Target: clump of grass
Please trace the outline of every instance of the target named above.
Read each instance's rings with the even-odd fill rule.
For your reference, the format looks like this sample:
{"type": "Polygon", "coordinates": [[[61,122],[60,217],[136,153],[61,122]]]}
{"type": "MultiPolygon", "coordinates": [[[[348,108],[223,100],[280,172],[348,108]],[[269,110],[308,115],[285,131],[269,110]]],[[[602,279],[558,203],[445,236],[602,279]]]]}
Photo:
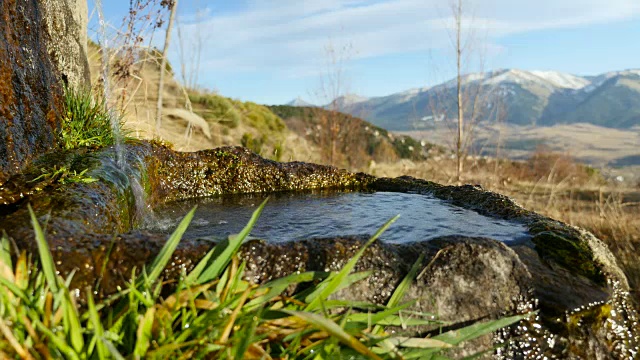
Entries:
{"type": "Polygon", "coordinates": [[[214,94],[207,94],[196,92],[191,92],[188,97],[192,103],[196,105],[204,119],[217,122],[227,127],[232,128],[238,127],[242,119],[240,111],[233,103],[230,99],[214,94]]]}
{"type": "Polygon", "coordinates": [[[265,135],[255,138],[252,134],[247,132],[248,133],[244,133],[241,139],[241,145],[260,155],[262,151],[263,146],[267,139],[265,135]]]}
{"type": "MultiPolygon", "coordinates": [[[[151,265],[132,278],[123,290],[109,298],[96,302],[91,288],[83,289],[88,304],[83,309],[77,306],[75,293],[69,289],[72,274],[66,280],[58,276],[43,232],[30,208],[39,253],[40,267],[35,267],[25,252],[21,253],[13,266],[8,239],[3,237],[0,250],[0,358],[31,358],[106,359],[143,358],[286,359],[369,358],[373,359],[436,358],[442,351],[455,347],[461,342],[489,333],[527,317],[522,315],[474,325],[428,338],[414,338],[388,334],[383,326],[437,325],[427,313],[423,318],[403,318],[402,312],[409,304],[400,304],[404,292],[418,271],[418,262],[398,287],[387,306],[326,300],[332,293],[366,277],[369,273],[351,273],[367,246],[361,249],[340,272],[330,273],[307,272],[288,276],[262,285],[256,285],[243,280],[244,263],[240,263],[235,255],[243,241],[250,232],[265,204],[264,202],[254,213],[246,227],[238,234],[219,244],[207,254],[191,272],[182,275],[170,296],[161,296],[164,285],[160,277],[194,214],[195,208],[183,219],[151,265]],[[282,293],[293,284],[313,281],[318,284],[290,297],[282,293]]],[[[367,247],[390,225],[390,221],[368,241],[367,247]]]]}
{"type": "Polygon", "coordinates": [[[75,183],[90,183],[98,181],[97,179],[90,176],[86,174],[88,170],[88,168],[78,173],[77,171],[69,169],[67,166],[61,166],[59,167],[55,166],[51,169],[47,170],[46,168],[41,168],[42,175],[39,176],[28,182],[48,181],[51,183],[57,183],[62,185],[66,184],[75,183]]]}
{"type": "Polygon", "coordinates": [[[251,102],[244,102],[227,98],[213,93],[206,93],[192,92],[188,95],[190,100],[195,106],[195,110],[203,116],[206,120],[215,121],[229,128],[236,128],[242,123],[255,129],[264,134],[272,134],[281,133],[287,129],[285,122],[272,112],[267,107],[251,102]]]}
{"type": "Polygon", "coordinates": [[[73,149],[81,147],[103,147],[115,144],[116,136],[125,136],[122,132],[122,127],[123,123],[122,118],[118,118],[118,123],[120,134],[114,134],[111,122],[111,116],[116,116],[109,113],[106,108],[104,99],[95,99],[89,90],[75,90],[67,88],[64,95],[65,105],[65,114],[62,120],[61,128],[59,136],[62,146],[66,149],[73,149]]]}

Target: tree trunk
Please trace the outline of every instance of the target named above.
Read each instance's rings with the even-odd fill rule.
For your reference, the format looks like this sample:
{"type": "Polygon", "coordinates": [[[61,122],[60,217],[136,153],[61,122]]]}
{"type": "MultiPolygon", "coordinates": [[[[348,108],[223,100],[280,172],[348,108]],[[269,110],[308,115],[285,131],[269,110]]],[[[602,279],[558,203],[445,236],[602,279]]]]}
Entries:
{"type": "Polygon", "coordinates": [[[463,128],[464,122],[463,115],[462,88],[461,65],[462,50],[461,39],[461,27],[462,5],[462,0],[458,0],[455,18],[456,22],[456,51],[457,73],[457,99],[458,121],[456,152],[457,165],[456,178],[458,184],[460,186],[463,169],[464,154],[463,153],[463,128]]]}

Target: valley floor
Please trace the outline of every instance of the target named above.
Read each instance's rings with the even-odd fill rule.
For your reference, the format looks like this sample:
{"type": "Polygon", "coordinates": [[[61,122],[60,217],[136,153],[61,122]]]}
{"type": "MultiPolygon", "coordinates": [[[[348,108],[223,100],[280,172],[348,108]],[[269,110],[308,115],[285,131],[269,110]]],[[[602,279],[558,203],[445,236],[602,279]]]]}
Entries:
{"type": "MultiPolygon", "coordinates": [[[[543,146],[553,151],[567,154],[581,162],[604,170],[609,177],[620,177],[636,184],[640,179],[640,126],[636,126],[630,129],[619,129],[607,128],[590,124],[578,123],[576,124],[562,124],[549,127],[538,127],[501,124],[497,125],[478,125],[474,130],[474,152],[481,155],[505,157],[513,159],[527,159],[538,147],[543,146]]],[[[419,140],[424,140],[453,149],[451,142],[454,137],[455,126],[448,126],[444,123],[439,123],[431,129],[401,132],[399,133],[411,136],[419,140]]]]}

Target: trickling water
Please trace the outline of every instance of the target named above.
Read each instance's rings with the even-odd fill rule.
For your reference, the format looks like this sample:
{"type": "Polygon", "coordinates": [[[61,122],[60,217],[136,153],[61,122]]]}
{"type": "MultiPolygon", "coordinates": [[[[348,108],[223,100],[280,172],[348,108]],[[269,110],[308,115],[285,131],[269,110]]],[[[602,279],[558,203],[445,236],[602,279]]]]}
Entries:
{"type": "MultiPolygon", "coordinates": [[[[250,236],[276,242],[322,237],[372,234],[388,220],[400,213],[400,218],[380,237],[383,241],[400,243],[425,240],[448,235],[457,235],[487,237],[507,242],[529,239],[525,226],[519,223],[484,216],[472,211],[452,205],[442,200],[426,195],[385,192],[368,193],[348,192],[325,192],[310,193],[280,193],[270,195],[270,199],[250,236]]],[[[157,222],[153,230],[172,231],[188,210],[197,204],[199,209],[183,238],[187,239],[207,238],[219,239],[240,231],[246,224],[252,213],[267,195],[261,194],[224,196],[171,203],[156,209],[157,222]]]]}
{"type": "Polygon", "coordinates": [[[116,167],[123,170],[130,182],[134,197],[136,213],[134,218],[136,222],[141,222],[150,218],[149,211],[146,206],[145,195],[139,180],[134,174],[135,173],[129,165],[127,165],[125,156],[119,118],[114,112],[110,100],[111,95],[110,90],[108,37],[106,31],[106,24],[103,12],[102,0],[95,0],[95,6],[97,10],[99,22],[99,40],[102,50],[102,64],[103,96],[104,101],[111,125],[111,129],[114,139],[115,159],[114,157],[116,167]]]}

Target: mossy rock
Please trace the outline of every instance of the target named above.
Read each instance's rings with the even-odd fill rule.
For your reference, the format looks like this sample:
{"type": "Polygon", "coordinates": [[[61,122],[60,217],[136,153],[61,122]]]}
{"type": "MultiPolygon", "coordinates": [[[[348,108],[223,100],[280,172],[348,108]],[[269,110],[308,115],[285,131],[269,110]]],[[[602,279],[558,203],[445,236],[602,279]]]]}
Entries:
{"type": "MultiPolygon", "coordinates": [[[[357,269],[374,271],[369,279],[339,293],[340,298],[352,300],[365,299],[385,304],[394,288],[420,254],[425,256],[420,277],[407,293],[416,310],[440,313],[444,320],[469,321],[539,309],[538,317],[526,330],[529,342],[519,349],[510,345],[509,350],[516,358],[523,348],[535,348],[546,356],[569,354],[598,358],[612,344],[625,343],[612,353],[628,354],[638,339],[638,331],[631,325],[637,316],[632,308],[625,305],[629,297],[626,279],[608,249],[592,235],[521,208],[507,197],[484,190],[477,186],[447,186],[408,177],[388,179],[352,173],[332,167],[298,162],[281,163],[265,159],[241,147],[228,147],[192,153],[179,153],[156,143],[137,142],[126,144],[125,165],[116,165],[112,148],[95,151],[84,149],[47,155],[22,174],[12,177],[0,190],[5,202],[0,207],[0,229],[6,230],[20,248],[34,251],[33,235],[26,205],[32,204],[41,223],[47,223],[47,237],[63,275],[75,270],[74,285],[80,288],[93,285],[97,278],[103,279],[104,296],[129,277],[131,269],[140,267],[157,254],[167,235],[136,230],[139,205],[134,196],[134,183],[139,183],[147,196],[146,205],[154,206],[170,201],[235,193],[294,191],[331,188],[360,191],[397,191],[436,197],[487,216],[511,220],[527,227],[532,238],[505,244],[491,239],[456,236],[409,244],[392,245],[379,242],[367,251],[357,269]],[[100,181],[87,183],[27,185],[41,173],[37,166],[55,167],[61,164],[79,170],[100,181]],[[100,274],[106,249],[112,249],[106,274],[100,274]],[[26,190],[21,198],[9,199],[6,189],[26,190]],[[580,353],[575,349],[585,342],[597,344],[580,353]],[[581,332],[576,324],[587,323],[592,330],[581,332]],[[615,318],[620,328],[607,327],[615,318]]],[[[247,276],[259,282],[298,271],[335,269],[348,260],[367,238],[340,238],[283,243],[248,242],[241,252],[247,262],[247,276]]],[[[174,279],[194,265],[213,245],[210,241],[187,241],[180,246],[164,275],[166,279],[174,279]]],[[[489,337],[474,345],[483,348],[494,346],[493,337],[489,337]]]]}

